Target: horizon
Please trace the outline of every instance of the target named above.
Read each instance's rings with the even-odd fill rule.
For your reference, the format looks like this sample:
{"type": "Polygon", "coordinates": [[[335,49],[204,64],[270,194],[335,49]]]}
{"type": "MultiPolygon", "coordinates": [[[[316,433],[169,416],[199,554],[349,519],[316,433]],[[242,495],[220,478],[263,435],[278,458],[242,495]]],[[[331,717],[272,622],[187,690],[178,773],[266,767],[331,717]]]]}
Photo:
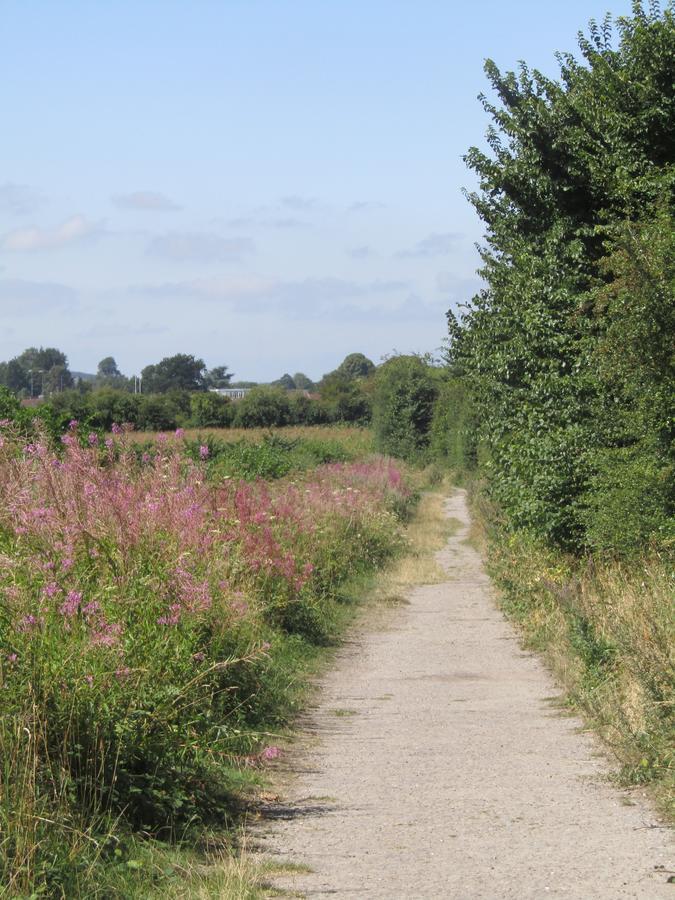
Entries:
{"type": "Polygon", "coordinates": [[[555,51],[576,51],[576,32],[611,6],[615,16],[629,12],[630,3],[574,2],[545,12],[531,0],[504,6],[491,0],[476,13],[438,2],[343,4],[336,11],[304,0],[182,4],[177,2],[114,5],[23,3],[13,0],[3,6],[3,83],[13,85],[6,109],[5,167],[0,177],[0,303],[4,319],[0,358],[11,359],[29,346],[55,346],[65,352],[73,371],[94,372],[100,359],[111,355],[130,376],[165,357],[183,352],[204,359],[208,368],[226,364],[238,380],[266,382],[300,370],[317,380],[350,352],[360,351],[377,363],[392,352],[436,352],[445,337],[445,311],[468,302],[480,285],[476,272],[482,225],[461,192],[475,183],[460,157],[472,145],[483,146],[488,119],[476,97],[490,88],[481,68],[487,56],[504,69],[516,68],[519,59],[555,76],[555,51]]]}

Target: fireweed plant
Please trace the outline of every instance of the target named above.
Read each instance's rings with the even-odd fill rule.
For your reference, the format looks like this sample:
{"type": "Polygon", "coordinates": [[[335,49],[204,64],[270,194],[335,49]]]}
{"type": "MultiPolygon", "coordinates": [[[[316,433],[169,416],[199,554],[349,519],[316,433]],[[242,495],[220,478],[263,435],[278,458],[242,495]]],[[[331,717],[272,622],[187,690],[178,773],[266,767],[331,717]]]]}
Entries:
{"type": "Polygon", "coordinates": [[[192,825],[227,822],[242,768],[272,760],[278,753],[266,733],[282,724],[288,712],[288,683],[298,671],[289,661],[301,648],[329,641],[341,585],[347,578],[380,565],[403,545],[399,520],[411,498],[397,467],[385,459],[323,465],[293,478],[269,482],[209,477],[209,446],[187,454],[182,436],[159,436],[153,448],[140,455],[118,427],[111,438],[81,433],[74,421],[56,449],[39,439],[27,444],[6,423],[0,435],[0,882],[17,894],[38,884],[53,892],[73,890],[72,874],[91,854],[106,855],[100,835],[126,829],[168,839],[183,836],[192,825]]]}

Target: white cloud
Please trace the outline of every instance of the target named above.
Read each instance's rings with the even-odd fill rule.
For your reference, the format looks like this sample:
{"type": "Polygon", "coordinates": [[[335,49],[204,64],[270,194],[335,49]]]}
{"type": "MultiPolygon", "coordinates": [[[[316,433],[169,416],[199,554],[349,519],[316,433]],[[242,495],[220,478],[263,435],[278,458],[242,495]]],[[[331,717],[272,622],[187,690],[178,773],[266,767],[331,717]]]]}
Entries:
{"type": "Polygon", "coordinates": [[[113,203],[120,208],[144,211],[175,211],[182,208],[168,197],[160,192],[148,191],[138,191],[125,194],[116,194],[111,198],[113,203]]]}
{"type": "Polygon", "coordinates": [[[416,244],[413,248],[397,252],[395,257],[402,258],[428,258],[446,255],[452,252],[458,241],[464,236],[459,233],[433,233],[428,236],[416,244]]]}
{"type": "Polygon", "coordinates": [[[75,215],[53,228],[42,228],[35,226],[13,230],[2,237],[0,247],[5,250],[17,252],[28,252],[58,248],[100,235],[103,231],[102,223],[91,222],[81,215],[75,215]]]}
{"type": "Polygon", "coordinates": [[[0,211],[6,212],[16,215],[21,215],[33,213],[43,204],[44,200],[42,195],[35,189],[29,186],[8,182],[0,186],[0,211]]]}
{"type": "Polygon", "coordinates": [[[212,262],[236,262],[255,251],[254,242],[249,238],[225,238],[213,233],[181,233],[175,232],[158,237],[151,241],[148,247],[149,254],[180,262],[189,261],[212,262]]]}

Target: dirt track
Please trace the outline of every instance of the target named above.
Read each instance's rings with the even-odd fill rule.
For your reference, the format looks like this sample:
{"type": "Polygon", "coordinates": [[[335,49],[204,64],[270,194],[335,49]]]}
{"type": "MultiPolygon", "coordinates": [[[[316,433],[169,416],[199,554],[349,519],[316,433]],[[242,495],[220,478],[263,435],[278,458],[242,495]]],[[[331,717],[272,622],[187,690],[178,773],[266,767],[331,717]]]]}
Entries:
{"type": "Polygon", "coordinates": [[[580,732],[580,721],[562,716],[550,698],[558,692],[538,660],[521,650],[514,632],[495,607],[479,555],[465,542],[469,518],[463,493],[459,491],[447,502],[447,513],[464,524],[438,557],[448,574],[447,582],[414,588],[407,604],[393,610],[384,629],[365,630],[340,652],[336,666],[324,680],[317,707],[308,715],[307,730],[287,758],[288,805],[270,809],[279,818],[265,825],[257,836],[274,859],[309,865],[311,873],[278,878],[274,884],[313,898],[332,894],[349,898],[451,898],[455,900],[562,897],[595,900],[620,898],[675,899],[675,884],[665,883],[675,868],[669,835],[640,796],[616,789],[607,782],[608,766],[591,737],[580,732]]]}

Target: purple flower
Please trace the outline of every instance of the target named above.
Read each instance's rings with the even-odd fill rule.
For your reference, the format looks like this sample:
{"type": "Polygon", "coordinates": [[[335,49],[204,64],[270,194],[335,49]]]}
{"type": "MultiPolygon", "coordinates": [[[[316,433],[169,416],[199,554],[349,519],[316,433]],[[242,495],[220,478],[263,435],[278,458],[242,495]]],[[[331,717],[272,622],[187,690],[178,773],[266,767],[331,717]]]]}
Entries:
{"type": "Polygon", "coordinates": [[[90,433],[88,436],[88,442],[90,446],[96,446],[98,443],[98,435],[94,433],[90,433]]]}
{"type": "Polygon", "coordinates": [[[277,758],[282,754],[279,748],[275,746],[270,746],[264,749],[261,755],[263,759],[268,760],[272,760],[277,758]]]}
{"type": "Polygon", "coordinates": [[[79,422],[75,419],[70,420],[70,421],[68,426],[71,431],[77,429],[79,422]]]}
{"type": "Polygon", "coordinates": [[[66,618],[72,618],[79,610],[82,598],[82,593],[77,591],[73,590],[69,591],[65,600],[59,609],[60,614],[66,618]]]}
{"type": "Polygon", "coordinates": [[[11,653],[7,655],[7,659],[10,663],[14,663],[17,661],[18,657],[19,656],[15,653],[11,653]]]}
{"type": "Polygon", "coordinates": [[[123,433],[123,430],[121,426],[116,423],[112,423],[112,428],[111,426],[112,433],[118,435],[123,433]]]}
{"type": "Polygon", "coordinates": [[[184,429],[179,427],[180,428],[177,428],[175,432],[175,436],[178,438],[183,438],[185,433],[184,429]]]}
{"type": "Polygon", "coordinates": [[[199,453],[201,461],[202,460],[206,460],[209,456],[209,450],[208,446],[204,445],[201,445],[199,449],[199,453]]]}

